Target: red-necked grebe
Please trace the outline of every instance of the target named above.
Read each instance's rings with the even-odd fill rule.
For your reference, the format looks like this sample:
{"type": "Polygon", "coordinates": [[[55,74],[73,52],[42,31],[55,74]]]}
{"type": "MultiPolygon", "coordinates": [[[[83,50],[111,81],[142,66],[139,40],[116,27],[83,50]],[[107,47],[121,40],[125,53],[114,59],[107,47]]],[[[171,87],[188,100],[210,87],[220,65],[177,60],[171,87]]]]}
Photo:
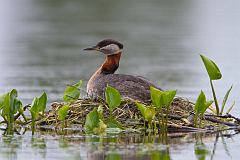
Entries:
{"type": "Polygon", "coordinates": [[[93,50],[101,52],[106,55],[106,58],[104,62],[101,66],[91,77],[87,84],[87,92],[89,96],[94,97],[102,97],[103,99],[104,95],[105,89],[107,85],[111,86],[117,89],[121,94],[124,99],[131,99],[140,101],[145,103],[149,103],[150,101],[150,86],[153,86],[160,89],[159,87],[158,87],[153,83],[142,77],[138,76],[119,74],[114,74],[114,72],[118,69],[121,56],[123,49],[123,44],[115,40],[110,39],[106,39],[101,41],[97,44],[98,45],[89,48],[83,49],[86,51],[91,51],[93,50]]]}

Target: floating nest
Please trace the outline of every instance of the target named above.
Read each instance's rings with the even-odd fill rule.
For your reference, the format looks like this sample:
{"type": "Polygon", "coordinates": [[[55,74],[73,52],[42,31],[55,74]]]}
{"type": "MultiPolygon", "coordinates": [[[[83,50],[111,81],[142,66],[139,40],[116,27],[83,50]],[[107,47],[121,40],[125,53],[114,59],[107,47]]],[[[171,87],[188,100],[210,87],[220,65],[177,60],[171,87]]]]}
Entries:
{"type": "MultiPolygon", "coordinates": [[[[218,128],[225,129],[235,127],[233,128],[239,127],[240,121],[239,119],[229,114],[224,116],[215,116],[211,114],[205,114],[201,123],[201,128],[195,128],[193,124],[194,111],[193,113],[194,104],[186,99],[185,99],[179,97],[174,99],[169,109],[168,120],[168,132],[199,132],[220,129],[218,128]]],[[[51,110],[45,113],[43,117],[37,123],[40,129],[45,130],[62,130],[63,122],[65,127],[63,128],[73,131],[83,131],[84,126],[87,114],[91,111],[96,107],[103,106],[104,115],[103,115],[106,120],[109,116],[108,107],[104,102],[100,102],[94,101],[90,99],[80,99],[71,103],[69,107],[69,111],[65,121],[64,122],[59,120],[58,115],[58,110],[66,104],[56,102],[51,105],[51,110]]],[[[144,123],[142,116],[135,103],[135,102],[127,100],[129,101],[123,101],[120,106],[113,111],[113,116],[116,120],[122,124],[123,128],[136,130],[143,129],[144,123]]],[[[165,116],[166,111],[163,110],[165,116]]],[[[157,118],[155,123],[158,123],[157,118]]]]}

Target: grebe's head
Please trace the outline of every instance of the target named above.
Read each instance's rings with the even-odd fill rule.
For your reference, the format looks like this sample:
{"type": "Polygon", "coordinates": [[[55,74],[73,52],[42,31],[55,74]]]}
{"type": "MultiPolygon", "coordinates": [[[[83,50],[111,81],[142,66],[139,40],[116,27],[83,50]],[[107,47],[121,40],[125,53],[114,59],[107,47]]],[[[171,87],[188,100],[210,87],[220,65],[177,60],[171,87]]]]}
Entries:
{"type": "Polygon", "coordinates": [[[122,52],[123,48],[123,44],[122,44],[119,42],[115,40],[111,39],[105,39],[101,41],[95,46],[84,49],[84,50],[89,51],[90,51],[94,50],[99,51],[107,55],[119,54],[117,53],[122,52]]]}

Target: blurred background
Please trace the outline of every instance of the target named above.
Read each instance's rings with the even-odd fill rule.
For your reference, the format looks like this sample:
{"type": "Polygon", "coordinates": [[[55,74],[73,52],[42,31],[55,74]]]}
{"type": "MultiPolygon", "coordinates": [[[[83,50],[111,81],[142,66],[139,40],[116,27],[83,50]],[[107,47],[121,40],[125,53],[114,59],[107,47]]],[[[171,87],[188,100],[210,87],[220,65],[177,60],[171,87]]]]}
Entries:
{"type": "Polygon", "coordinates": [[[14,88],[18,89],[20,98],[26,103],[31,103],[34,96],[38,96],[44,91],[48,93],[50,103],[54,101],[60,101],[66,85],[76,82],[82,79],[85,87],[88,79],[104,60],[104,56],[96,53],[85,53],[82,49],[95,44],[105,38],[112,38],[118,40],[124,44],[124,52],[117,73],[140,75],[144,76],[158,84],[164,89],[178,89],[178,95],[195,101],[201,89],[204,91],[209,99],[212,97],[208,77],[199,55],[203,54],[214,60],[219,66],[223,75],[223,80],[213,82],[216,87],[217,95],[221,100],[229,87],[234,84],[233,91],[229,100],[228,107],[235,100],[236,106],[233,112],[238,115],[240,114],[239,108],[240,102],[239,95],[240,65],[239,61],[240,57],[240,20],[240,1],[210,0],[195,1],[189,0],[124,0],[120,1],[98,0],[89,1],[63,0],[14,0],[0,0],[0,93],[6,92],[14,88]]]}

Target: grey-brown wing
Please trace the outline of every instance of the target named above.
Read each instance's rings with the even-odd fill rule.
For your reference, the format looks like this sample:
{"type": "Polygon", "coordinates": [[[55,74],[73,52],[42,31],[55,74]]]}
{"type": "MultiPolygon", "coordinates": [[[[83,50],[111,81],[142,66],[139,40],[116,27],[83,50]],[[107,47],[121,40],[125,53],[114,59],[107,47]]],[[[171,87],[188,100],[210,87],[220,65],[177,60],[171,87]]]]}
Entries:
{"type": "Polygon", "coordinates": [[[146,102],[150,100],[150,91],[149,93],[150,86],[152,86],[156,87],[154,84],[149,81],[145,80],[145,79],[130,75],[112,74],[101,77],[97,82],[97,84],[95,89],[97,89],[98,95],[103,97],[106,86],[109,85],[117,89],[121,94],[124,98],[128,98],[137,100],[141,101],[146,102]]]}

